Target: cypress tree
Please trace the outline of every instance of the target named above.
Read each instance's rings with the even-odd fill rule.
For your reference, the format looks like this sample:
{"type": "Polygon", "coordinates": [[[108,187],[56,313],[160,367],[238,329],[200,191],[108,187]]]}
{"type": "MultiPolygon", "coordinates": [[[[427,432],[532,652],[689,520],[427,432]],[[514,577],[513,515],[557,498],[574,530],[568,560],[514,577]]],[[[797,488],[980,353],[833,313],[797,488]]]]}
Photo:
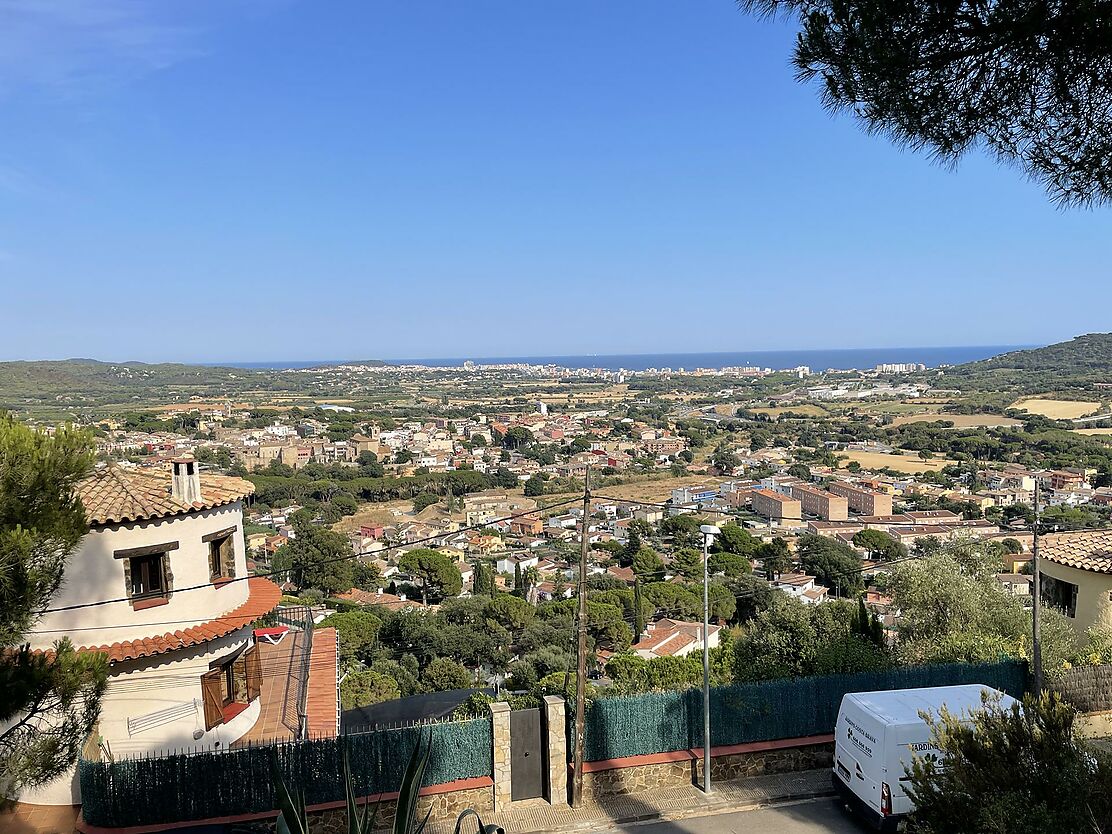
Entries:
{"type": "Polygon", "coordinates": [[[634,597],[633,601],[634,613],[634,644],[639,643],[642,634],[645,628],[644,615],[643,616],[640,579],[635,576],[634,583],[634,597]]]}

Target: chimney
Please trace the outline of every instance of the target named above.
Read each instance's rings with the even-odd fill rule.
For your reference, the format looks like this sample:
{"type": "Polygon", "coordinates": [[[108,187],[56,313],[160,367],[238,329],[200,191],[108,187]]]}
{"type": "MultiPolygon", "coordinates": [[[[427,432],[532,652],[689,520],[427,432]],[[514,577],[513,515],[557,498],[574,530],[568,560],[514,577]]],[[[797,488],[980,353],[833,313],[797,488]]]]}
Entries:
{"type": "Polygon", "coordinates": [[[193,458],[179,458],[172,461],[173,473],[172,477],[171,494],[172,498],[187,505],[202,502],[198,463],[193,458]]]}

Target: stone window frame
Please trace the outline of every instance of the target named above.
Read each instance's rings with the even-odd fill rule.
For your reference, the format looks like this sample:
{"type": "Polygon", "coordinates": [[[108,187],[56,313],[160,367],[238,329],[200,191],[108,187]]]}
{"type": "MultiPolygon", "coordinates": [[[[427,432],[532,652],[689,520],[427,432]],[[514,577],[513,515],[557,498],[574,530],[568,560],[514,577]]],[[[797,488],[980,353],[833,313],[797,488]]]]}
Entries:
{"type": "Polygon", "coordinates": [[[202,536],[202,542],[209,546],[208,558],[210,581],[214,584],[222,584],[236,578],[234,537],[239,529],[238,525],[234,525],[202,536]],[[212,573],[212,560],[214,547],[220,548],[220,573],[212,573]]]}
{"type": "Polygon", "coordinates": [[[132,607],[136,611],[167,604],[173,593],[173,575],[169,553],[180,548],[180,542],[174,541],[159,544],[116,550],[113,554],[113,558],[123,560],[124,579],[126,596],[132,607]],[[132,573],[132,560],[135,558],[156,555],[161,556],[164,586],[161,594],[136,596],[133,592],[132,573]]]}

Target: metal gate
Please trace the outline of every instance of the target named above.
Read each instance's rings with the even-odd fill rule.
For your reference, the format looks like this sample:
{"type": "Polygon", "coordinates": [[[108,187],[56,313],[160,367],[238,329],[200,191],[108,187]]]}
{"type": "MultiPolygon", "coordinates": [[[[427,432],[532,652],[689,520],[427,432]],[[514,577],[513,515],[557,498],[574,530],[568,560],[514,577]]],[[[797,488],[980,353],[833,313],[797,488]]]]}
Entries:
{"type": "Polygon", "coordinates": [[[510,754],[511,798],[514,801],[545,796],[545,747],[543,743],[542,712],[540,708],[513,711],[510,714],[510,726],[511,748],[510,754]]]}

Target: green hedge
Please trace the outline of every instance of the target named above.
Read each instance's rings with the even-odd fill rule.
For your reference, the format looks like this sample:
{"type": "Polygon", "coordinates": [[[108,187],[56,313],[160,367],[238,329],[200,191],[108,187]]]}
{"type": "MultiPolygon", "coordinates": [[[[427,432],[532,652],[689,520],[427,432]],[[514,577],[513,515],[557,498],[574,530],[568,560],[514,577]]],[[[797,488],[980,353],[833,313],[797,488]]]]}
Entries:
{"type": "MultiPolygon", "coordinates": [[[[979,683],[1018,697],[1026,690],[1026,664],[1018,660],[987,664],[958,664],[900,667],[880,672],[778,680],[711,688],[711,740],[714,746],[832,734],[843,694],[853,692],[979,683]]],[[[702,689],[696,689],[597,699],[589,707],[586,719],[585,761],[593,761],[695,748],[703,745],[702,689]]],[[[574,740],[573,715],[569,714],[569,739],[574,740]]],[[[569,744],[569,758],[575,753],[569,744]]]]}
{"type": "Polygon", "coordinates": [[[104,762],[80,761],[78,769],[82,794],[84,819],[92,825],[111,827],[163,824],[272,810],[276,809],[271,773],[272,764],[276,759],[288,784],[304,790],[307,804],[344,800],[341,746],[348,745],[353,779],[359,795],[396,791],[409,756],[421,733],[432,734],[432,747],[424,785],[432,785],[492,774],[490,723],[486,718],[411,727],[387,729],[347,736],[229,750],[224,752],[171,755],[104,762]]]}

